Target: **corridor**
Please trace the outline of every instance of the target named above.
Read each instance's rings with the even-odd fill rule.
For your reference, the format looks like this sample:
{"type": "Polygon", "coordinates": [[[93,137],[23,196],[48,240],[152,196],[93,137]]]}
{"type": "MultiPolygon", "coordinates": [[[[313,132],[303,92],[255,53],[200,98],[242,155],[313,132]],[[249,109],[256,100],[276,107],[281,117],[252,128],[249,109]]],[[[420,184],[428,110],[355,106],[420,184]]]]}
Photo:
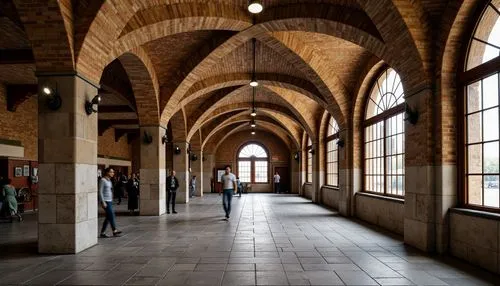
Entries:
{"type": "Polygon", "coordinates": [[[178,207],[179,214],[158,217],[118,216],[118,224],[124,232],[124,236],[117,238],[99,239],[99,244],[76,255],[36,255],[36,217],[27,215],[24,223],[0,223],[0,268],[2,272],[1,285],[27,284],[32,285],[268,285],[493,285],[499,277],[451,258],[434,258],[404,245],[401,237],[338,215],[334,212],[294,195],[250,194],[233,198],[233,211],[229,221],[223,221],[224,215],[221,204],[221,196],[210,194],[178,207]]]}

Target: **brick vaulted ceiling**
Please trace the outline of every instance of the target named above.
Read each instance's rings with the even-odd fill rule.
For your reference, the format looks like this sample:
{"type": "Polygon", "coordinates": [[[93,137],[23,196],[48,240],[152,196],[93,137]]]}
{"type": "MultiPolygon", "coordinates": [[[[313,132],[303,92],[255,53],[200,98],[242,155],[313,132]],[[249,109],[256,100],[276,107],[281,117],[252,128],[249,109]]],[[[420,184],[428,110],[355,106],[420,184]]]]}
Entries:
{"type": "MultiPolygon", "coordinates": [[[[256,76],[260,84],[256,91],[255,104],[258,109],[258,119],[267,126],[285,130],[291,144],[299,142],[301,132],[307,132],[315,141],[325,109],[334,116],[343,128],[348,128],[348,120],[366,71],[381,60],[399,71],[409,91],[421,89],[427,82],[432,67],[426,64],[430,48],[420,44],[430,23],[437,23],[449,4],[446,0],[263,0],[264,12],[254,18],[246,9],[248,0],[86,0],[82,1],[62,0],[56,1],[60,9],[46,8],[54,15],[52,25],[59,23],[69,36],[67,41],[61,41],[71,50],[68,55],[59,55],[57,61],[63,61],[66,57],[70,62],[61,64],[58,69],[73,69],[91,80],[101,83],[106,107],[99,119],[109,123],[100,124],[108,128],[111,123],[129,128],[157,123],[164,126],[182,119],[185,124],[173,130],[183,129],[188,141],[199,131],[203,139],[216,131],[225,132],[227,126],[251,119],[248,114],[252,104],[252,91],[248,84],[252,76],[252,38],[256,39],[256,76]],[[400,51],[405,57],[397,57],[395,51],[400,51]],[[118,124],[121,117],[128,124],[118,124]]],[[[2,1],[0,17],[0,38],[9,40],[0,42],[0,52],[18,49],[32,50],[32,62],[0,63],[0,81],[19,83],[34,83],[34,70],[46,71],[56,55],[46,52],[37,45],[39,26],[33,20],[27,0],[2,1]],[[21,71],[7,75],[6,70],[21,71]],[[20,76],[24,70],[28,76],[20,76]]]]}

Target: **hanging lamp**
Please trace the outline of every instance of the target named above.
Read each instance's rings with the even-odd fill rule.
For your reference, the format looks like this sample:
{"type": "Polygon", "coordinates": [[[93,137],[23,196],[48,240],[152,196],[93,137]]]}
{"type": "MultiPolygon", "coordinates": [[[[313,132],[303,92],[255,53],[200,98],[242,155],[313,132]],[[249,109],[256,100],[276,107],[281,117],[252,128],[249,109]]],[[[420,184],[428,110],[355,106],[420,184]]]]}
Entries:
{"type": "Polygon", "coordinates": [[[251,0],[250,2],[249,0],[248,11],[253,14],[258,14],[262,12],[263,10],[263,6],[259,0],[251,0]]]}
{"type": "Polygon", "coordinates": [[[256,79],[256,40],[254,37],[252,40],[253,59],[252,74],[252,78],[250,84],[250,86],[255,87],[257,87],[259,84],[256,79]]]}

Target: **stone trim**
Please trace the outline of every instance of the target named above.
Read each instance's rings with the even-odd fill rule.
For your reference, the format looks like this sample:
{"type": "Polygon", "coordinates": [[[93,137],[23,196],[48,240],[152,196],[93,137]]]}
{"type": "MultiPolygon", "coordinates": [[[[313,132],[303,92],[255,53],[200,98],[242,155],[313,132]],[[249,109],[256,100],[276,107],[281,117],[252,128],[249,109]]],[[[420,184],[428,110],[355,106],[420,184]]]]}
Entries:
{"type": "Polygon", "coordinates": [[[333,186],[329,185],[324,185],[320,188],[323,189],[334,191],[340,191],[340,188],[338,187],[333,186]]]}
{"type": "Polygon", "coordinates": [[[403,204],[405,203],[404,199],[402,199],[394,197],[380,195],[362,191],[360,192],[356,192],[355,196],[365,196],[383,200],[386,200],[403,204]]]}
{"type": "Polygon", "coordinates": [[[500,221],[500,214],[484,211],[470,209],[464,208],[451,208],[450,211],[452,213],[462,214],[465,215],[478,217],[493,220],[500,221]]]}

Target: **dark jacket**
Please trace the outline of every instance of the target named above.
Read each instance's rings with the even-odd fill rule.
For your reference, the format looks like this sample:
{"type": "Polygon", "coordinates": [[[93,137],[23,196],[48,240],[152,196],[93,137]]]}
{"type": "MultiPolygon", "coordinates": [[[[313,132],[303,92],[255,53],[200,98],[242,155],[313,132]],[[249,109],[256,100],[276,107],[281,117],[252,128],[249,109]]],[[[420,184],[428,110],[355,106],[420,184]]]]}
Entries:
{"type": "Polygon", "coordinates": [[[170,176],[168,178],[167,176],[166,182],[167,190],[174,191],[176,191],[179,187],[179,183],[176,177],[170,176]],[[175,182],[175,187],[173,190],[171,187],[171,179],[173,178],[175,182]]]}

